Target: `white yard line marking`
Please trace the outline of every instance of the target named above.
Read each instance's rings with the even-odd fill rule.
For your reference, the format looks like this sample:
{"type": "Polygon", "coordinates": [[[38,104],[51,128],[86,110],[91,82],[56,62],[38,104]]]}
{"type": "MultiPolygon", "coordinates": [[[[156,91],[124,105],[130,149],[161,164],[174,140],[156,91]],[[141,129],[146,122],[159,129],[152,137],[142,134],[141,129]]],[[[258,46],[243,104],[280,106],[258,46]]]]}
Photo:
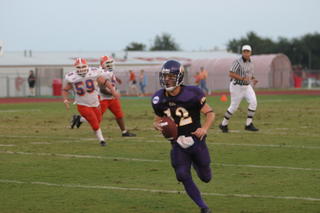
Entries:
{"type": "MultiPolygon", "coordinates": [[[[47,138],[51,139],[56,137],[57,136],[52,137],[54,136],[38,136],[34,135],[36,136],[28,135],[18,135],[20,136],[16,135],[0,135],[0,137],[7,138],[47,138]]],[[[67,138],[63,136],[58,136],[57,138],[67,139],[74,140],[80,140],[80,138],[67,138]]]]}
{"type": "Polygon", "coordinates": [[[1,147],[10,147],[17,146],[15,144],[0,144],[1,147]]]}
{"type": "Polygon", "coordinates": [[[93,155],[86,155],[68,154],[50,153],[40,153],[24,152],[20,152],[4,151],[0,151],[0,154],[13,154],[28,155],[47,156],[52,156],[70,158],[76,158],[93,159],[97,159],[116,160],[132,161],[149,162],[164,162],[164,160],[143,159],[135,158],[116,157],[97,156],[93,155]]]}
{"type": "Polygon", "coordinates": [[[52,143],[48,142],[32,142],[29,144],[38,145],[48,145],[52,143]]]}
{"type": "MultiPolygon", "coordinates": [[[[273,144],[247,144],[225,143],[208,142],[208,139],[206,144],[210,145],[214,145],[235,146],[243,146],[262,147],[281,148],[285,148],[306,149],[320,149],[320,146],[310,146],[300,145],[302,146],[297,145],[293,145],[273,144]]],[[[148,138],[146,137],[140,137],[122,138],[118,141],[124,142],[129,141],[125,139],[130,139],[130,143],[136,142],[139,143],[161,143],[166,144],[170,143],[164,140],[162,135],[159,136],[163,139],[155,140],[143,140],[148,138]],[[139,139],[137,140],[135,142],[135,139],[139,139]]],[[[75,143],[81,141],[96,141],[96,138],[66,138],[62,136],[60,137],[65,141],[59,141],[59,143],[75,143]],[[68,140],[73,140],[71,141],[66,141],[68,140]]],[[[15,138],[52,138],[49,136],[18,136],[0,135],[0,137],[15,138]]],[[[111,141],[115,139],[110,138],[110,142],[111,141]]],[[[52,143],[50,142],[44,142],[44,144],[47,143],[52,143]]],[[[35,144],[38,142],[31,142],[35,144]]]]}
{"type": "MultiPolygon", "coordinates": [[[[117,160],[129,161],[146,162],[168,162],[168,160],[161,160],[147,159],[135,158],[115,157],[111,157],[101,156],[89,155],[69,154],[49,153],[41,153],[23,152],[3,151],[0,150],[0,154],[11,154],[28,155],[45,156],[60,157],[71,158],[92,159],[96,159],[117,160]]],[[[308,168],[290,167],[280,166],[260,165],[256,165],[244,164],[246,165],[240,164],[235,164],[215,163],[214,161],[213,165],[223,166],[236,167],[260,168],[265,169],[283,169],[294,170],[315,171],[320,171],[320,168],[308,168]]]]}
{"type": "MultiPolygon", "coordinates": [[[[70,184],[60,184],[45,182],[34,181],[32,182],[26,182],[14,180],[10,180],[0,179],[1,184],[2,183],[13,184],[18,184],[41,185],[68,188],[73,188],[96,189],[114,190],[123,191],[136,191],[145,192],[156,193],[177,194],[181,194],[181,193],[185,194],[185,191],[171,190],[150,189],[144,188],[140,188],[118,187],[113,186],[97,185],[92,185],[70,184]]],[[[232,194],[212,193],[202,193],[202,195],[209,196],[229,197],[252,198],[258,198],[277,199],[292,200],[315,201],[319,202],[320,198],[306,197],[284,196],[261,195],[245,194],[232,194]]]]}
{"type": "Polygon", "coordinates": [[[290,130],[290,128],[274,128],[274,130],[290,130]]]}
{"type": "MultiPolygon", "coordinates": [[[[292,145],[274,144],[245,144],[227,143],[223,143],[211,142],[207,141],[207,144],[209,145],[213,145],[232,146],[247,146],[258,147],[262,147],[281,148],[287,148],[306,149],[320,149],[320,146],[307,146],[301,145],[303,146],[296,145],[292,145]]],[[[143,143],[161,143],[167,144],[171,143],[166,141],[160,140],[144,140],[142,141],[134,141],[132,142],[143,143]]],[[[130,143],[132,143],[131,141],[130,143]]]]}
{"type": "Polygon", "coordinates": [[[0,110],[0,114],[2,112],[6,113],[7,112],[38,112],[42,110],[36,109],[31,109],[29,110],[0,110]]]}
{"type": "Polygon", "coordinates": [[[97,141],[97,139],[95,138],[80,138],[77,140],[82,141],[97,141]]]}
{"type": "Polygon", "coordinates": [[[260,147],[264,147],[281,148],[288,148],[305,149],[320,149],[320,146],[307,146],[289,145],[284,145],[278,144],[280,145],[274,144],[244,144],[226,143],[213,143],[207,142],[207,144],[212,145],[217,145],[234,146],[245,146],[260,147]]]}
{"type": "Polygon", "coordinates": [[[222,166],[235,167],[243,167],[256,168],[260,168],[277,169],[283,169],[296,170],[313,171],[320,171],[320,169],[316,168],[302,168],[292,167],[276,166],[260,165],[254,165],[246,164],[248,165],[236,164],[230,164],[216,163],[212,163],[214,164],[222,166]]]}

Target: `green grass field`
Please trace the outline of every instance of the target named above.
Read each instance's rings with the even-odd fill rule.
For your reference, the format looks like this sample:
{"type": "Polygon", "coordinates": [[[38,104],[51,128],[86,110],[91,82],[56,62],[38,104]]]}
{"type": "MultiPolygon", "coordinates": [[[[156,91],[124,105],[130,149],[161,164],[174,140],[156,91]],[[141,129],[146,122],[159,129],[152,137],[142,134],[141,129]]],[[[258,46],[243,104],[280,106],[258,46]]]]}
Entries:
{"type": "MultiPolygon", "coordinates": [[[[126,117],[126,123],[129,129],[138,134],[137,138],[122,138],[114,120],[109,112],[105,115],[102,125],[104,134],[110,144],[106,147],[100,147],[88,125],[84,124],[81,128],[72,130],[67,128],[70,117],[76,111],[74,106],[70,112],[66,112],[62,103],[0,104],[0,213],[26,213],[30,212],[61,213],[87,212],[98,213],[102,212],[113,213],[184,213],[199,212],[197,206],[183,193],[183,186],[177,182],[169,160],[170,145],[161,135],[152,129],[153,115],[149,98],[123,98],[122,102],[126,117]]],[[[258,96],[258,109],[255,119],[255,125],[262,130],[256,133],[243,131],[246,114],[246,105],[244,101],[232,119],[229,127],[232,131],[228,134],[222,134],[217,127],[230,102],[220,102],[218,97],[209,98],[208,102],[216,111],[216,121],[209,133],[207,141],[213,161],[212,166],[214,177],[210,183],[203,183],[193,174],[200,189],[204,193],[204,198],[215,213],[320,213],[320,96],[286,95],[258,96]]]]}

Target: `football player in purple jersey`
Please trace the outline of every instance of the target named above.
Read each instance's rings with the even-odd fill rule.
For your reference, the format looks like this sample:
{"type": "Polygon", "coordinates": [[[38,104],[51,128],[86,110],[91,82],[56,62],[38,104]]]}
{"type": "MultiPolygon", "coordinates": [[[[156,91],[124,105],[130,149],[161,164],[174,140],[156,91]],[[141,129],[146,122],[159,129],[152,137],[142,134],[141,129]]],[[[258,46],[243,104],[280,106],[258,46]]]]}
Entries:
{"type": "Polygon", "coordinates": [[[210,165],[210,155],[206,143],[206,138],[207,132],[214,121],[215,115],[211,107],[207,104],[205,95],[200,88],[193,86],[187,86],[183,85],[184,70],[182,64],[174,60],[169,60],[164,63],[159,74],[160,84],[163,89],[158,90],[152,97],[152,106],[154,110],[155,116],[154,126],[156,130],[162,131],[160,123],[162,117],[167,116],[174,120],[177,125],[178,131],[178,139],[170,141],[172,145],[171,154],[171,164],[175,171],[177,180],[183,183],[185,190],[189,196],[199,207],[202,213],[208,213],[212,212],[202,198],[198,188],[192,179],[191,172],[191,165],[195,169],[199,178],[204,182],[208,183],[212,177],[210,165]],[[205,114],[205,121],[201,127],[201,113],[205,114]]]}

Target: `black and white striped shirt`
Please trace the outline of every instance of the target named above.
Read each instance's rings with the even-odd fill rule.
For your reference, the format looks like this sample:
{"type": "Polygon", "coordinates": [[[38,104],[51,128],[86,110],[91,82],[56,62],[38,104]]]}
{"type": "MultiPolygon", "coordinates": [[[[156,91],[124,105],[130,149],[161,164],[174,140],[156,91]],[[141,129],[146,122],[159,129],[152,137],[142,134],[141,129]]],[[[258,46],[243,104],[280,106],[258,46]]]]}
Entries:
{"type": "MultiPolygon", "coordinates": [[[[244,78],[247,77],[251,78],[252,76],[253,78],[253,64],[250,59],[248,60],[246,60],[242,57],[241,57],[234,61],[230,70],[230,72],[233,72],[244,78]]],[[[246,81],[231,78],[231,82],[232,80],[234,84],[244,85],[248,85],[248,82],[244,82],[246,81]]]]}

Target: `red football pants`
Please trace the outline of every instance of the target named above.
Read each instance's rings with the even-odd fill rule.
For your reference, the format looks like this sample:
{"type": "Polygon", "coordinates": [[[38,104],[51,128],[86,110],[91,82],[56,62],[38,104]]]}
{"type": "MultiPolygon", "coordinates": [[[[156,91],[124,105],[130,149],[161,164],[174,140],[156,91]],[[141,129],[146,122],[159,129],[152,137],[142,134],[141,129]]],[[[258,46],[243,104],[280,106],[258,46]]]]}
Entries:
{"type": "Polygon", "coordinates": [[[119,119],[124,117],[123,112],[121,106],[120,100],[118,99],[111,99],[109,100],[101,100],[100,103],[102,115],[104,114],[107,109],[109,109],[114,115],[116,119],[119,119]]]}
{"type": "Polygon", "coordinates": [[[77,105],[78,110],[81,116],[85,118],[88,122],[94,131],[96,131],[100,128],[100,124],[102,117],[100,106],[98,107],[89,107],[81,105],[77,105]]]}

